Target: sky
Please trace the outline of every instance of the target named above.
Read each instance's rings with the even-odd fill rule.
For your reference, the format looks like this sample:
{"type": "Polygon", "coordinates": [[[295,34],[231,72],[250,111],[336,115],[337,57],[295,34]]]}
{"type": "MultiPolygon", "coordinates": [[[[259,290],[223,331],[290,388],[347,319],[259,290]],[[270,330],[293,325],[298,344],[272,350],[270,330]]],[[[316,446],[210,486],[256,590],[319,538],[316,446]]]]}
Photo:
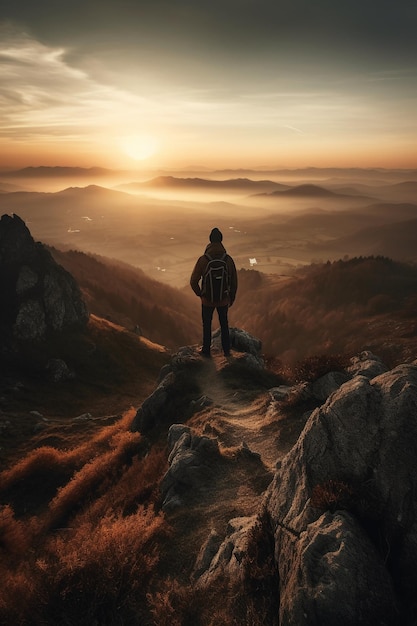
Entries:
{"type": "Polygon", "coordinates": [[[309,166],[417,168],[417,1],[409,0],[183,0],[1,0],[0,13],[0,167],[15,167],[43,165],[126,168],[179,167],[304,167],[309,166]]]}

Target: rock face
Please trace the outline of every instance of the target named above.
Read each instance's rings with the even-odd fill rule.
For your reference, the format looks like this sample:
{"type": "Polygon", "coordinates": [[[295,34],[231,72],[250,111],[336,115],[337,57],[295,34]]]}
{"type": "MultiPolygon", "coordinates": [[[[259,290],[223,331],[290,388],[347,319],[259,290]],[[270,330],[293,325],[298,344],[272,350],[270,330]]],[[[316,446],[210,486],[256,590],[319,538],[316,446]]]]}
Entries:
{"type": "Polygon", "coordinates": [[[221,458],[217,440],[209,437],[193,434],[190,428],[181,424],[175,424],[170,427],[168,435],[168,443],[170,451],[168,460],[169,468],[162,480],[161,486],[162,508],[168,510],[183,505],[183,494],[188,494],[190,490],[197,491],[203,489],[205,484],[209,483],[213,465],[221,458]]]}
{"type": "Polygon", "coordinates": [[[314,411],[296,444],[283,460],[267,493],[266,506],[275,529],[275,557],[280,579],[280,625],[330,626],[339,622],[345,625],[372,624],[405,624],[414,602],[414,586],[417,579],[417,402],[417,365],[403,365],[372,378],[362,375],[385,370],[378,361],[368,354],[354,363],[352,378],[331,395],[325,403],[314,411]]]}
{"type": "MultiPolygon", "coordinates": [[[[390,371],[372,352],[366,351],[353,359],[344,372],[329,372],[314,382],[270,388],[268,411],[276,411],[279,419],[279,404],[294,395],[301,401],[300,407],[315,405],[307,413],[304,428],[290,451],[277,462],[274,477],[266,491],[258,515],[231,519],[224,539],[212,531],[197,557],[191,579],[196,589],[209,591],[220,584],[230,585],[231,589],[244,589],[253,564],[253,555],[269,552],[265,561],[271,586],[263,601],[274,606],[271,624],[283,626],[333,626],[339,623],[345,626],[413,626],[417,612],[415,593],[417,569],[417,363],[399,365],[390,371]],[[254,540],[264,547],[257,550],[254,540]]],[[[138,412],[135,425],[150,428],[152,423],[168,419],[169,468],[161,483],[162,507],[167,510],[188,505],[191,492],[203,493],[220,456],[215,439],[197,435],[184,423],[196,407],[208,406],[197,385],[191,389],[199,367],[207,367],[193,348],[182,348],[162,371],[160,385],[138,412]]],[[[248,354],[258,358],[260,347],[242,332],[234,334],[244,338],[243,345],[254,350],[248,354]]],[[[256,370],[247,366],[246,372],[256,377],[256,370]]]]}
{"type": "Polygon", "coordinates": [[[201,396],[195,374],[205,365],[195,349],[184,347],[172,356],[170,363],[164,366],[160,373],[160,383],[153,393],[146,399],[138,410],[131,426],[133,432],[138,431],[144,434],[149,434],[153,428],[163,425],[169,425],[179,421],[184,421],[200,408],[199,398],[204,405],[204,400],[201,396]]]}
{"type": "Polygon", "coordinates": [[[24,222],[17,216],[3,215],[0,221],[0,290],[2,301],[0,316],[0,332],[3,338],[11,338],[26,341],[42,341],[51,333],[60,332],[83,326],[88,322],[88,312],[77,283],[67,271],[56,263],[50,254],[42,244],[34,241],[24,222]]]}

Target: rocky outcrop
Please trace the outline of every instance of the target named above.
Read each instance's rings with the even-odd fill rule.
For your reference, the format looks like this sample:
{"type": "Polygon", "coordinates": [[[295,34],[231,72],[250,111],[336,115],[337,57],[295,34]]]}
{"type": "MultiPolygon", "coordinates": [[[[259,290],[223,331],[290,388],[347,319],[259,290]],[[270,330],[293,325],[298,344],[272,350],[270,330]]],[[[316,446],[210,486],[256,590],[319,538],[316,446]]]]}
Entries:
{"type": "Polygon", "coordinates": [[[154,391],[143,403],[137,411],[131,426],[132,431],[148,435],[155,429],[164,425],[168,427],[175,422],[185,422],[200,406],[199,399],[202,405],[206,402],[206,398],[201,398],[201,393],[196,379],[196,375],[204,365],[196,350],[189,347],[182,347],[171,358],[170,362],[163,367],[160,373],[160,383],[154,391]]]}
{"type": "MultiPolygon", "coordinates": [[[[161,369],[158,386],[139,408],[131,425],[131,430],[149,434],[157,427],[164,425],[169,426],[176,422],[184,422],[195,413],[212,404],[212,400],[202,392],[199,378],[204,377],[207,372],[205,368],[210,367],[210,360],[203,359],[196,347],[184,346],[179,349],[171,358],[170,362],[161,369]]],[[[233,349],[237,350],[235,346],[239,345],[240,354],[229,365],[225,367],[221,375],[229,375],[237,378],[245,376],[256,381],[262,378],[261,373],[265,373],[265,380],[272,378],[266,374],[265,365],[260,352],[261,348],[261,342],[242,329],[231,329],[231,337],[239,338],[232,341],[233,349]]],[[[214,344],[220,340],[214,332],[213,337],[214,344]]]]}
{"type": "Polygon", "coordinates": [[[189,427],[182,424],[175,424],[170,427],[168,435],[168,443],[170,451],[168,460],[169,468],[164,476],[160,487],[162,500],[162,509],[167,510],[178,507],[184,504],[183,499],[184,494],[188,495],[191,489],[195,493],[204,489],[204,487],[210,484],[210,479],[213,472],[213,468],[220,459],[220,453],[217,440],[206,436],[201,436],[193,433],[189,427]]]}
{"type": "Polygon", "coordinates": [[[242,583],[244,575],[244,568],[241,567],[242,562],[248,552],[248,545],[250,541],[250,537],[258,523],[257,516],[244,517],[234,518],[228,521],[225,538],[221,541],[219,535],[212,531],[204,545],[203,545],[199,554],[192,574],[192,578],[195,582],[197,587],[204,588],[205,586],[214,584],[220,577],[226,576],[231,580],[238,583],[242,583]]]}
{"type": "Polygon", "coordinates": [[[0,316],[0,332],[4,340],[11,337],[23,341],[43,341],[50,333],[60,333],[68,330],[85,326],[88,320],[88,312],[77,283],[67,271],[56,263],[50,254],[42,244],[34,241],[24,222],[17,216],[3,215],[0,221],[0,290],[2,301],[0,316]]]}
{"type": "MultiPolygon", "coordinates": [[[[276,592],[279,596],[279,615],[276,622],[283,626],[333,626],[338,623],[348,626],[376,624],[383,626],[412,625],[416,609],[415,584],[417,577],[417,388],[417,363],[402,365],[390,370],[373,354],[365,352],[353,359],[346,372],[330,373],[313,383],[306,384],[298,392],[321,401],[321,405],[312,412],[297,442],[286,456],[279,462],[273,479],[265,494],[262,510],[271,532],[273,557],[277,574],[276,592]]],[[[209,589],[225,576],[233,586],[244,584],[245,571],[239,564],[247,564],[256,518],[231,520],[225,539],[210,535],[198,556],[193,574],[195,586],[209,589]]],[[[272,403],[279,403],[295,391],[290,387],[281,386],[271,390],[272,403]]]]}
{"type": "MultiPolygon", "coordinates": [[[[364,377],[362,366],[354,371],[360,372],[334,392],[325,403],[314,411],[298,441],[282,462],[268,491],[266,505],[275,530],[275,556],[280,578],[280,625],[331,626],[339,621],[346,625],[407,623],[407,611],[414,601],[413,581],[417,580],[417,465],[417,368],[415,364],[400,366],[372,378],[364,377]]],[[[382,371],[374,359],[366,371],[382,371]]]]}
{"type": "MultiPolygon", "coordinates": [[[[262,356],[262,342],[257,338],[251,335],[246,331],[242,329],[234,327],[229,328],[230,338],[230,344],[232,349],[237,352],[241,353],[239,361],[246,366],[255,369],[262,369],[266,366],[262,356]]],[[[219,328],[212,335],[212,346],[219,351],[221,351],[221,333],[219,328]]]]}

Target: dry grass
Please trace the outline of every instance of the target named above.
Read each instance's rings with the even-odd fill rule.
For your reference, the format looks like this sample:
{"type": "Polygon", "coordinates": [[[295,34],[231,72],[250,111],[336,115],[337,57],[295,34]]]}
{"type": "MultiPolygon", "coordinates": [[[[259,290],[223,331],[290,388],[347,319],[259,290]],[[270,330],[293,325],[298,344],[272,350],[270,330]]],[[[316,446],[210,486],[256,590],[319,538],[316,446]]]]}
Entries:
{"type": "Polygon", "coordinates": [[[5,504],[0,510],[0,575],[3,582],[0,592],[0,622],[6,624],[86,624],[139,624],[149,617],[146,595],[155,575],[162,546],[166,543],[169,531],[163,515],[156,512],[155,505],[158,498],[158,484],[166,468],[165,450],[155,447],[148,453],[140,434],[128,431],[132,416],[130,411],[121,422],[104,429],[85,445],[67,451],[45,448],[37,449],[1,475],[2,499],[5,504]],[[28,496],[28,485],[35,490],[36,507],[25,511],[16,494],[28,496]],[[8,494],[15,496],[20,520],[7,500],[8,494]]]}
{"type": "Polygon", "coordinates": [[[328,480],[326,483],[318,484],[313,487],[311,498],[311,506],[324,511],[328,510],[334,512],[337,510],[343,509],[347,510],[352,509],[352,505],[354,492],[353,487],[344,481],[328,480]]]}
{"type": "Polygon", "coordinates": [[[55,536],[50,535],[37,550],[33,550],[15,565],[2,563],[1,572],[3,583],[0,598],[0,618],[7,624],[117,624],[140,623],[138,616],[146,610],[145,593],[158,560],[158,545],[164,533],[164,520],[151,509],[141,507],[133,514],[125,517],[112,511],[101,518],[86,512],[76,520],[76,524],[55,536]]]}

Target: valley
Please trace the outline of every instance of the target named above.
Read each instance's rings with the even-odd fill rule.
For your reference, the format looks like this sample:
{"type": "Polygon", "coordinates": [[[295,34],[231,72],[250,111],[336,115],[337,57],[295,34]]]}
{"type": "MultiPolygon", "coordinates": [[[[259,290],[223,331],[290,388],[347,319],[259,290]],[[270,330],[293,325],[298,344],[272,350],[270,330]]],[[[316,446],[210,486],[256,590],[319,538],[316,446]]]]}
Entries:
{"type": "Polygon", "coordinates": [[[204,250],[211,228],[215,225],[222,229],[227,250],[235,259],[238,268],[248,269],[255,267],[266,273],[290,274],[295,268],[312,263],[369,254],[392,256],[397,260],[414,261],[417,256],[417,192],[416,173],[411,171],[337,171],[327,178],[325,170],[273,173],[246,172],[244,177],[220,179],[219,172],[205,173],[205,178],[177,172],[175,176],[158,176],[137,182],[128,179],[134,173],[103,173],[98,177],[92,172],[58,178],[58,172],[48,178],[48,171],[34,172],[29,178],[0,174],[0,212],[17,213],[27,223],[35,238],[58,248],[79,250],[121,260],[141,269],[149,276],[177,288],[186,287],[195,260],[204,250]],[[7,185],[25,185],[26,191],[8,191],[7,185]],[[260,194],[252,192],[259,185],[268,190],[260,194]],[[280,185],[284,190],[270,191],[280,185]],[[64,186],[71,182],[82,186],[64,186]]]}

